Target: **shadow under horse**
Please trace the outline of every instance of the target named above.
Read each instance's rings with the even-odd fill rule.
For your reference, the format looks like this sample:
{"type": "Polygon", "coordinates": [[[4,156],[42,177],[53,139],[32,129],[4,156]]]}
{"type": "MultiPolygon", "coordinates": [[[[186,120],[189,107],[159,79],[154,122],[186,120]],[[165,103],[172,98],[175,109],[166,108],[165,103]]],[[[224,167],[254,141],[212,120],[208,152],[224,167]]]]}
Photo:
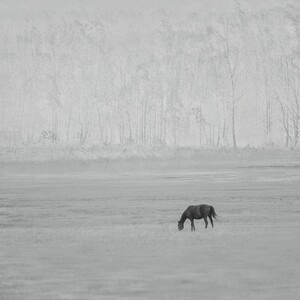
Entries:
{"type": "Polygon", "coordinates": [[[205,227],[206,229],[208,225],[208,221],[207,219],[208,217],[210,221],[213,228],[213,218],[217,219],[216,218],[217,215],[213,206],[205,205],[207,204],[203,204],[201,205],[193,206],[189,206],[183,213],[181,217],[180,221],[178,221],[178,229],[181,230],[184,228],[184,223],[188,218],[191,222],[191,231],[195,231],[194,220],[195,219],[201,219],[203,218],[205,223],[205,227]]]}

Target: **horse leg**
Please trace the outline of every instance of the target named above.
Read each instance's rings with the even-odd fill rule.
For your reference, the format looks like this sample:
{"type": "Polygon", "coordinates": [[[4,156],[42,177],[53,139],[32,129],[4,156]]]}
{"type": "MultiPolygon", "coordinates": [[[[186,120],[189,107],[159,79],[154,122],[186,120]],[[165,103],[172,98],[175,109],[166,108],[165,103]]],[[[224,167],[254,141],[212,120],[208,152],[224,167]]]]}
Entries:
{"type": "Polygon", "coordinates": [[[211,215],[209,215],[209,217],[212,227],[214,227],[213,220],[211,215]]]}
{"type": "Polygon", "coordinates": [[[194,220],[195,219],[191,219],[191,231],[195,231],[194,220]]]}
{"type": "Polygon", "coordinates": [[[207,216],[204,216],[205,226],[206,229],[208,225],[207,216]]]}

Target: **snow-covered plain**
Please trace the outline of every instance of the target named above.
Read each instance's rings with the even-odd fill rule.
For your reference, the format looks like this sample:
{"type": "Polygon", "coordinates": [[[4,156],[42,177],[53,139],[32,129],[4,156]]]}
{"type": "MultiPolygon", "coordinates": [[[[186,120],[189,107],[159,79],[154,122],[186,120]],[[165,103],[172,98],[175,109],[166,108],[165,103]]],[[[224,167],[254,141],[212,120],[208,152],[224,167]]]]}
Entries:
{"type": "Polygon", "coordinates": [[[259,165],[244,163],[210,165],[208,161],[206,166],[194,168],[157,168],[136,172],[123,171],[105,173],[95,170],[68,170],[62,173],[35,163],[33,168],[16,164],[11,168],[2,166],[0,185],[0,299],[28,299],[32,300],[51,299],[287,299],[300,299],[300,166],[293,162],[260,163],[259,165]],[[195,222],[197,232],[191,232],[189,221],[182,232],[177,231],[177,220],[188,205],[203,203],[213,205],[219,217],[213,229],[209,227],[205,231],[203,220],[195,222]]]}

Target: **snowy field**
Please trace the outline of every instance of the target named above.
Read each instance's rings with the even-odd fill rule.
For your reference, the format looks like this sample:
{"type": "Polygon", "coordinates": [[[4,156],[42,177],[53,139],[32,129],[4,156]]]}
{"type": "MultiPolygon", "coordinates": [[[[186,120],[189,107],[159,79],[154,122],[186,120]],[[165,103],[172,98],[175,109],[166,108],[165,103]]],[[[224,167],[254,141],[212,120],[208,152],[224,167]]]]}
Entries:
{"type": "Polygon", "coordinates": [[[35,164],[34,168],[16,163],[12,168],[2,165],[0,184],[0,300],[28,299],[32,300],[53,299],[260,299],[300,299],[300,165],[294,162],[264,162],[260,160],[260,164],[240,163],[209,164],[195,168],[153,168],[143,171],[123,171],[104,173],[93,170],[44,171],[43,165],[35,164]],[[205,230],[203,220],[196,220],[196,232],[190,232],[190,224],[187,220],[184,231],[177,231],[177,221],[185,208],[189,205],[202,203],[213,205],[219,218],[214,227],[205,230]]]}

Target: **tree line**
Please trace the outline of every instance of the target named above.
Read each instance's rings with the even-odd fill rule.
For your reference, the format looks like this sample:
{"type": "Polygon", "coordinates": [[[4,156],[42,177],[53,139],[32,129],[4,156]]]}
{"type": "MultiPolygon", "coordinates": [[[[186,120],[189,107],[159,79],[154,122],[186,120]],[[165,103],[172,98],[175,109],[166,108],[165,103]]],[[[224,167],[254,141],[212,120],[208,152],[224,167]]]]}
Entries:
{"type": "Polygon", "coordinates": [[[201,147],[278,146],[294,148],[298,145],[300,120],[300,8],[293,6],[278,7],[256,11],[249,11],[242,8],[238,1],[230,12],[210,15],[209,21],[204,21],[200,12],[194,11],[177,16],[165,10],[147,12],[121,11],[106,13],[75,9],[58,14],[44,12],[37,15],[27,13],[15,18],[0,20],[1,65],[0,78],[0,141],[2,145],[28,145],[46,142],[70,145],[155,144],[178,146],[192,145],[201,147]]]}

